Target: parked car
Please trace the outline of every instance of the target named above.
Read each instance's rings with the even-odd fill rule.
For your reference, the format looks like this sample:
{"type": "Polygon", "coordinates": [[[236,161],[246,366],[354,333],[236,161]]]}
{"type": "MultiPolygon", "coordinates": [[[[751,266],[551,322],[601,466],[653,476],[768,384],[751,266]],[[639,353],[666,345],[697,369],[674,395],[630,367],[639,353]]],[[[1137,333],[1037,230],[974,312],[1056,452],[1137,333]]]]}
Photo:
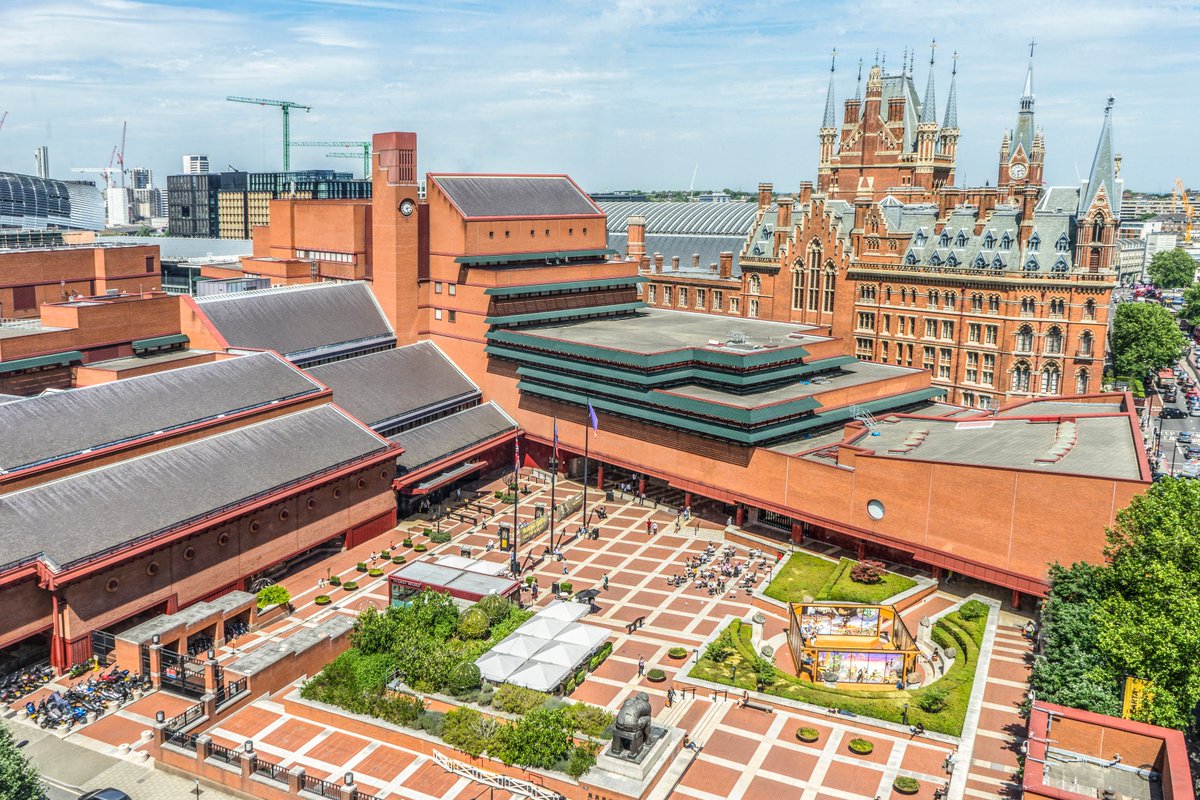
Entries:
{"type": "Polygon", "coordinates": [[[1177,475],[1180,478],[1185,478],[1196,479],[1200,478],[1200,464],[1187,464],[1181,469],[1177,475]]]}
{"type": "Polygon", "coordinates": [[[1178,395],[1176,387],[1168,387],[1164,392],[1164,398],[1165,402],[1173,403],[1177,401],[1178,395]]]}
{"type": "Polygon", "coordinates": [[[1178,435],[1176,441],[1181,444],[1189,444],[1193,443],[1193,432],[1189,431],[1181,431],[1178,435]]]}
{"type": "Polygon", "coordinates": [[[81,796],[78,800],[133,800],[130,796],[123,791],[113,788],[105,788],[89,792],[81,796]]]}
{"type": "Polygon", "coordinates": [[[1161,419],[1183,419],[1187,417],[1187,413],[1181,409],[1172,406],[1163,408],[1159,415],[1161,419]]]}
{"type": "Polygon", "coordinates": [[[1200,444],[1193,444],[1187,446],[1185,454],[1188,459],[1200,459],[1200,444]]]}

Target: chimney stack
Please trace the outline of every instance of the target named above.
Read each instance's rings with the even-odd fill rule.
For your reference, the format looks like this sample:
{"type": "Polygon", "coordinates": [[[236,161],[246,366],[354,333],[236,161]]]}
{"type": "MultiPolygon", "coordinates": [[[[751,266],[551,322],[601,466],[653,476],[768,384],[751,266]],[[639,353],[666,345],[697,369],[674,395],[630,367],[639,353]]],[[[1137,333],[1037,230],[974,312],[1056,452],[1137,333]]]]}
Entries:
{"type": "Polygon", "coordinates": [[[768,209],[772,202],[773,184],[768,182],[758,184],[758,209],[768,209]]]}
{"type": "Polygon", "coordinates": [[[680,260],[679,256],[672,256],[672,269],[677,272],[680,270],[680,260]]]}
{"type": "Polygon", "coordinates": [[[778,202],[778,208],[777,231],[786,232],[792,225],[793,198],[789,197],[782,197],[778,202]]]}
{"type": "Polygon", "coordinates": [[[806,206],[810,203],[813,191],[813,184],[809,181],[800,182],[800,190],[798,202],[801,206],[806,206]]]}
{"type": "Polygon", "coordinates": [[[701,257],[699,253],[694,253],[692,257],[692,263],[693,269],[698,269],[700,265],[700,259],[701,257]]]}
{"type": "Polygon", "coordinates": [[[639,267],[639,271],[644,272],[650,272],[652,263],[650,257],[644,254],[640,256],[639,267]]]}
{"type": "Polygon", "coordinates": [[[627,246],[626,251],[628,259],[641,263],[646,252],[645,247],[645,217],[640,215],[634,215],[627,218],[627,246]]]}
{"type": "MultiPolygon", "coordinates": [[[[719,256],[720,260],[719,265],[719,278],[732,278],[732,265],[733,253],[730,251],[722,251],[719,256]]],[[[771,185],[767,184],[768,188],[771,185]]]]}
{"type": "Polygon", "coordinates": [[[664,258],[662,254],[657,252],[653,254],[654,264],[654,271],[660,273],[664,271],[663,267],[664,265],[664,258]]]}

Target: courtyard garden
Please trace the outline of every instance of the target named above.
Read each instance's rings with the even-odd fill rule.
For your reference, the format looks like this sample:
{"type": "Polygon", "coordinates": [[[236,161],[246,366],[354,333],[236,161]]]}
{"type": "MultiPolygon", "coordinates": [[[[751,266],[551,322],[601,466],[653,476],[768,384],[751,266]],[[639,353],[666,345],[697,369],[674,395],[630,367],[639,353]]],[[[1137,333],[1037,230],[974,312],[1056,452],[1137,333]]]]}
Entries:
{"type": "MultiPolygon", "coordinates": [[[[612,716],[602,709],[582,703],[572,703],[549,694],[507,684],[495,687],[482,681],[476,660],[533,615],[499,596],[489,596],[461,612],[448,595],[426,590],[406,605],[390,607],[381,612],[369,607],[360,614],[351,635],[351,646],[302,687],[301,696],[432,735],[475,758],[485,754],[506,764],[559,771],[576,780],[593,765],[603,739],[611,738],[612,716]],[[419,693],[448,695],[460,703],[446,712],[432,710],[419,693]]],[[[570,688],[585,678],[586,668],[571,680],[570,688]]],[[[604,660],[600,652],[593,659],[592,669],[604,660]]]]}
{"type": "Polygon", "coordinates": [[[860,562],[845,557],[836,562],[802,551],[793,552],[764,591],[767,596],[780,602],[837,601],[876,604],[917,585],[913,579],[886,570],[881,562],[868,560],[860,562]]]}
{"type": "Polygon", "coordinates": [[[956,735],[961,733],[978,663],[979,652],[989,613],[988,606],[974,599],[936,621],[931,633],[933,640],[944,648],[953,648],[956,656],[942,676],[932,683],[919,689],[866,691],[832,688],[784,672],[753,649],[751,624],[739,620],[726,627],[706,649],[689,673],[690,677],[753,691],[761,684],[764,693],[840,711],[897,723],[903,723],[905,704],[909,724],[923,724],[927,730],[956,735]]]}

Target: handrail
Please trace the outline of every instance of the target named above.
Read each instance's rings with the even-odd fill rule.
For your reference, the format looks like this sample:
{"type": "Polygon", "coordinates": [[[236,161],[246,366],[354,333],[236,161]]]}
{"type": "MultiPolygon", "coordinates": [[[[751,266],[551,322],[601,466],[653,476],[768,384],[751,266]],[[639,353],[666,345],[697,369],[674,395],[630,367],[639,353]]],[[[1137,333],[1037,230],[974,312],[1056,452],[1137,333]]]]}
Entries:
{"type": "Polygon", "coordinates": [[[258,758],[254,763],[254,774],[261,775],[267,778],[278,781],[283,783],[287,783],[287,777],[288,769],[278,764],[258,758]]]}
{"type": "Polygon", "coordinates": [[[209,740],[206,744],[206,749],[205,758],[211,757],[222,761],[227,764],[240,764],[241,760],[241,753],[237,749],[224,747],[209,740]]]}

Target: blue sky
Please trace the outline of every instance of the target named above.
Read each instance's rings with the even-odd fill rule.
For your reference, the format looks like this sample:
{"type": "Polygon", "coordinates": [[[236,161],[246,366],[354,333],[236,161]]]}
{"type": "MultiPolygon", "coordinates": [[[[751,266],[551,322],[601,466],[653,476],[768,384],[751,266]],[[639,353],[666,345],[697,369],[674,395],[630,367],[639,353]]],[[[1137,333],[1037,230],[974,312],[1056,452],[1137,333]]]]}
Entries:
{"type": "MultiPolygon", "coordinates": [[[[852,95],[858,58],[870,64],[879,49],[894,69],[906,48],[916,48],[916,82],[924,90],[931,37],[938,39],[936,73],[939,120],[944,112],[952,52],[959,52],[959,185],[994,181],[999,141],[1014,119],[1033,36],[1037,122],[1046,130],[1048,181],[1071,184],[1090,167],[1106,98],[1115,95],[1115,135],[1127,188],[1163,192],[1177,175],[1200,186],[1193,142],[1200,109],[1190,94],[1200,76],[1200,6],[1196,3],[915,2],[872,0],[850,3],[714,3],[697,0],[611,0],[605,3],[366,0],[169,0],[0,0],[0,114],[10,112],[0,135],[0,169],[33,173],[33,148],[48,143],[54,177],[70,177],[70,167],[103,166],[128,120],[127,166],[151,166],[158,182],[179,170],[181,153],[209,153],[215,169],[281,169],[279,111],[224,101],[228,94],[293,100],[313,106],[313,112],[293,114],[293,139],[360,139],[383,130],[417,130],[421,171],[568,172],[590,191],[623,188],[687,188],[696,169],[696,187],[752,188],[764,180],[785,191],[815,177],[817,140],[832,47],[839,49],[836,99],[852,95]]],[[[293,149],[293,168],[362,169],[354,159],[324,159],[322,149],[293,149]]]]}

